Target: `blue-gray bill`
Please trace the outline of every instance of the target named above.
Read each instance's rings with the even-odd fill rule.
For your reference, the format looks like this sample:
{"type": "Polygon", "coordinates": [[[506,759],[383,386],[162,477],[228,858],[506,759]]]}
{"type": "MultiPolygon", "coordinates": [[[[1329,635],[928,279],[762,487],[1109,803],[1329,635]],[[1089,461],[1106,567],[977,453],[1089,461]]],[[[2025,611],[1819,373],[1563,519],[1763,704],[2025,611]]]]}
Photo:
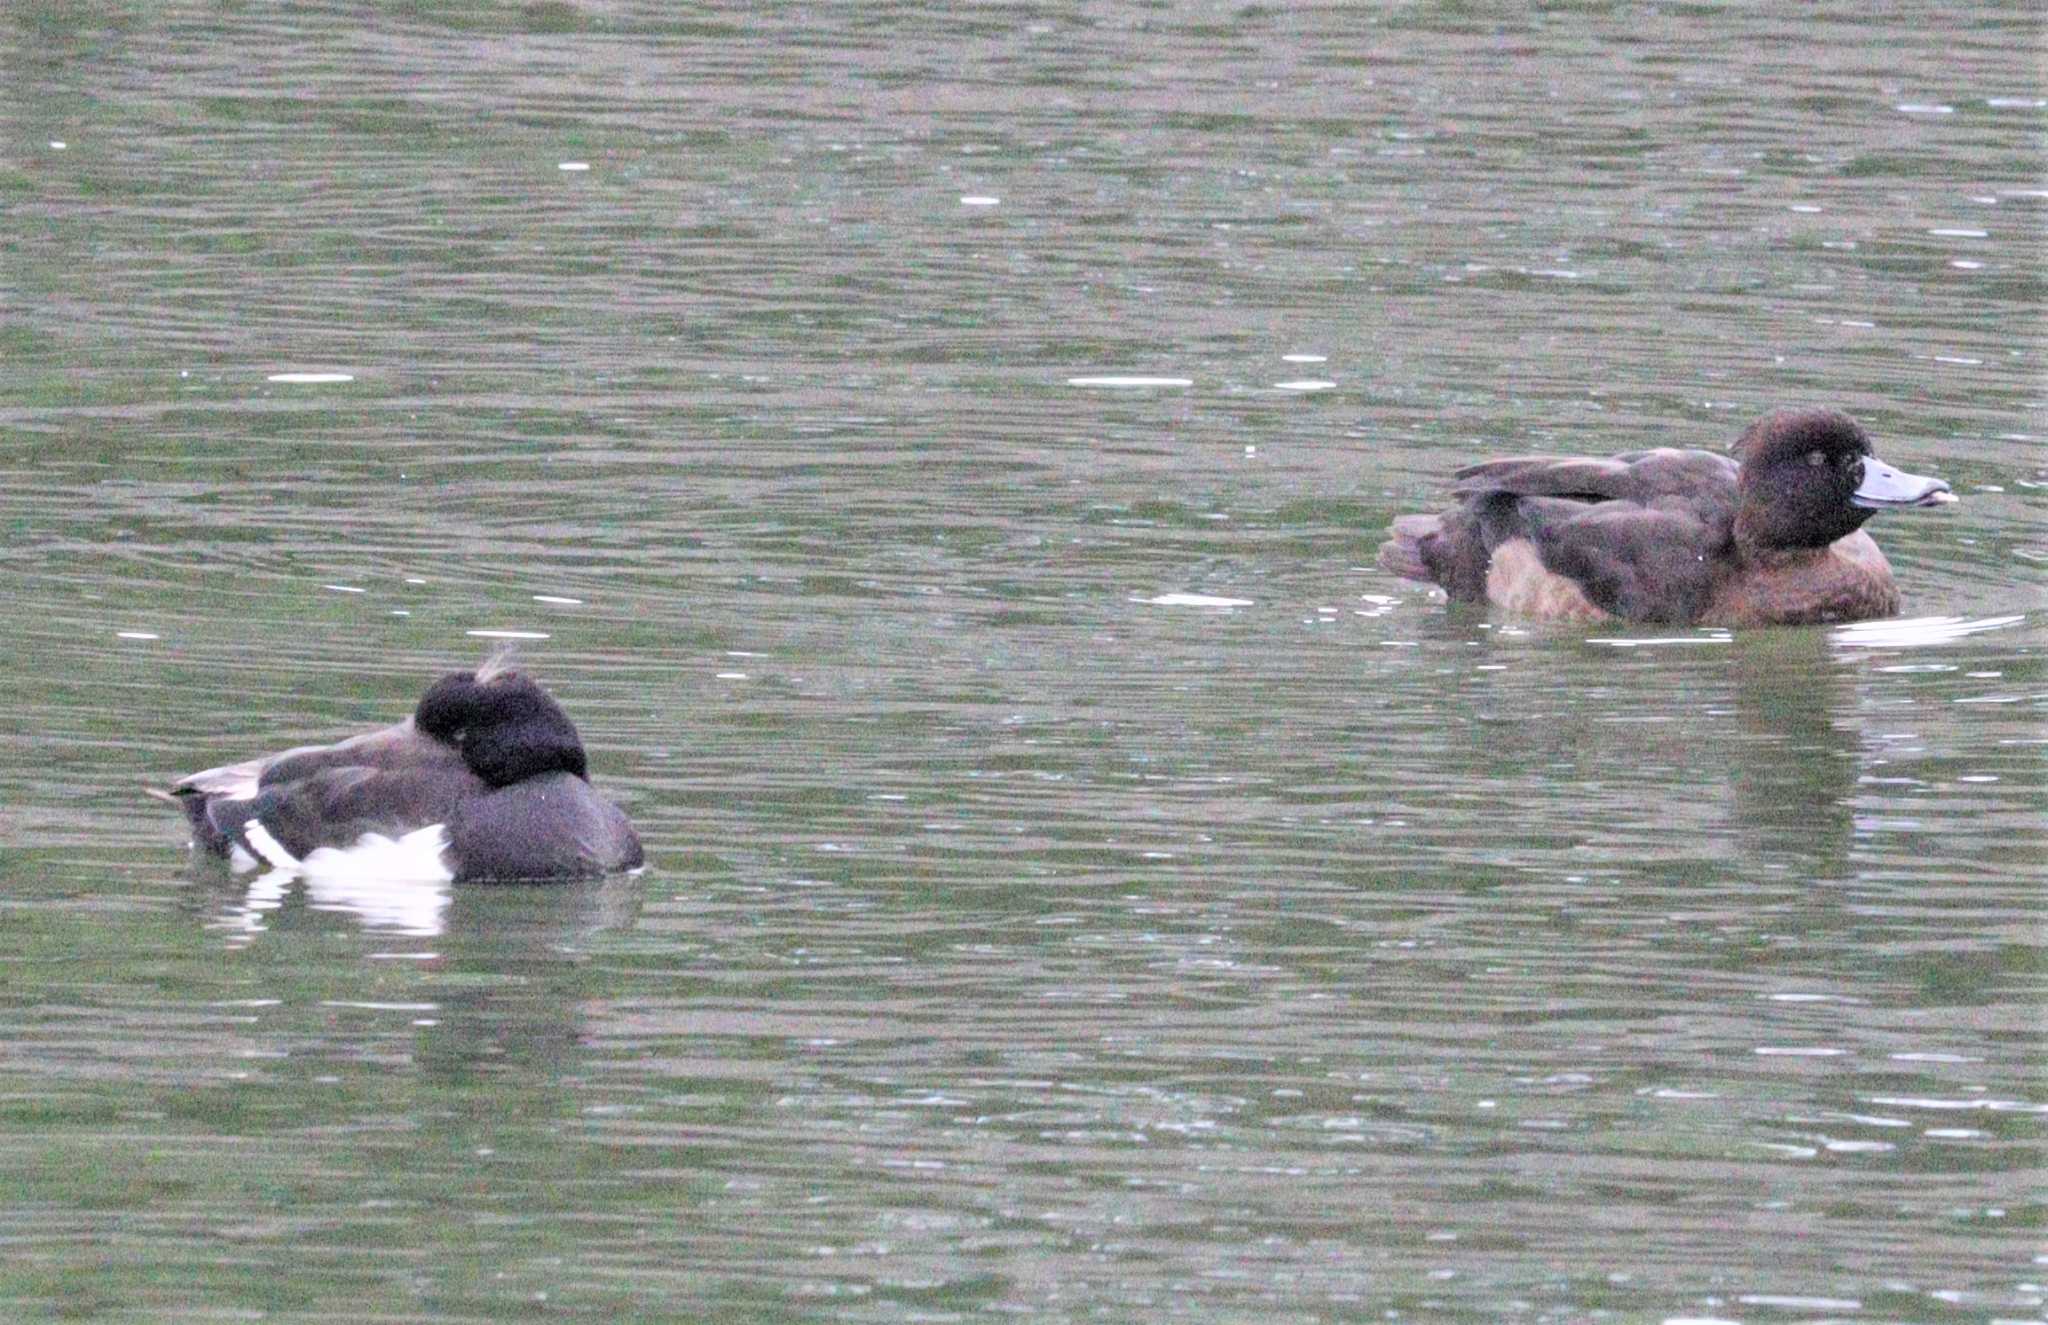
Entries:
{"type": "Polygon", "coordinates": [[[1957,501],[1949,484],[1943,480],[1915,475],[1898,470],[1873,457],[1864,457],[1862,482],[1851,496],[1853,505],[1872,509],[1905,506],[1931,506],[1957,501]]]}

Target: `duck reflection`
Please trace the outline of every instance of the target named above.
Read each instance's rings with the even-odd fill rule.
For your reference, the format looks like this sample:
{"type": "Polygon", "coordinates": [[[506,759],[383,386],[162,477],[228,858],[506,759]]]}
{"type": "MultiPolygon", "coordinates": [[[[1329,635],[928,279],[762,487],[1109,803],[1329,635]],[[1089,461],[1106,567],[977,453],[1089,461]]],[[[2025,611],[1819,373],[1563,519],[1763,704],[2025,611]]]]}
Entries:
{"type": "Polygon", "coordinates": [[[636,921],[643,891],[641,878],[628,875],[564,885],[459,887],[449,901],[434,985],[437,1009],[415,1045],[415,1061],[428,1078],[444,1085],[504,1075],[531,1084],[554,1080],[581,1056],[589,1011],[606,979],[588,963],[583,946],[594,934],[628,928],[636,921]]]}
{"type": "Polygon", "coordinates": [[[593,1013],[611,998],[617,971],[592,957],[595,935],[637,925],[646,879],[623,875],[552,885],[472,885],[405,896],[315,889],[301,881],[239,883],[221,876],[192,891],[206,898],[206,921],[234,937],[236,980],[249,996],[237,1009],[247,1028],[230,1049],[237,1070],[249,1070],[248,1049],[261,1052],[261,1074],[297,1127],[402,1131],[404,1165],[431,1202],[480,1182],[514,1208],[547,1208],[555,1175],[574,1165],[579,1139],[559,1124],[588,1110],[593,1013]]]}
{"type": "Polygon", "coordinates": [[[1804,630],[1740,632],[1732,642],[1733,704],[1741,739],[1733,745],[1732,777],[1737,835],[1745,851],[1799,855],[1805,869],[1825,877],[1840,877],[1846,870],[1855,830],[1855,798],[1862,760],[1853,673],[1841,667],[1824,632],[1804,630]]]}
{"type": "Polygon", "coordinates": [[[309,878],[289,870],[273,870],[256,877],[237,876],[212,861],[194,860],[195,902],[204,910],[206,926],[222,934],[230,947],[245,947],[263,933],[325,928],[348,929],[397,937],[493,940],[512,932],[557,941],[633,924],[641,891],[638,874],[618,874],[596,879],[544,884],[457,884],[342,877],[309,878]]]}
{"type": "Polygon", "coordinates": [[[292,907],[349,918],[366,929],[427,938],[444,932],[454,885],[421,881],[394,882],[351,878],[306,878],[291,870],[274,869],[249,881],[235,896],[234,880],[221,890],[212,924],[229,935],[230,946],[240,946],[275,925],[293,923],[292,907]]]}
{"type": "MultiPolygon", "coordinates": [[[[281,948],[288,952],[281,1004],[325,1011],[313,1037],[324,1048],[305,1056],[352,1059],[366,1050],[326,1020],[336,1008],[377,1019],[403,1018],[411,1062],[431,1081],[457,1084],[508,1071],[539,1094],[537,1107],[548,1109],[546,1088],[577,1055],[595,978],[584,948],[595,934],[629,928],[637,922],[644,882],[637,874],[536,885],[401,886],[340,888],[290,875],[235,879],[220,869],[196,888],[208,927],[225,934],[230,946],[257,954],[281,948]],[[387,967],[401,962],[420,976],[396,982],[406,992],[393,1000],[387,967]],[[352,944],[305,946],[305,938],[352,933],[352,944]]],[[[375,1034],[389,1034],[388,1021],[375,1034]]]]}

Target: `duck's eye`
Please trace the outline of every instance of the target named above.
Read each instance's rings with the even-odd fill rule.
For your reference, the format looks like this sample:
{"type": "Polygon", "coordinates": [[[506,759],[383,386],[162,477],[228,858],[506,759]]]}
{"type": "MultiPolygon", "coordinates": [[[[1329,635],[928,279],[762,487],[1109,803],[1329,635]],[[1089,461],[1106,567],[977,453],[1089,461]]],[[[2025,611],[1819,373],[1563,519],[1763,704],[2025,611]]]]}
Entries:
{"type": "Polygon", "coordinates": [[[1819,450],[1814,450],[1807,453],[1806,460],[1810,467],[1823,467],[1827,461],[1823,452],[1819,450]]]}

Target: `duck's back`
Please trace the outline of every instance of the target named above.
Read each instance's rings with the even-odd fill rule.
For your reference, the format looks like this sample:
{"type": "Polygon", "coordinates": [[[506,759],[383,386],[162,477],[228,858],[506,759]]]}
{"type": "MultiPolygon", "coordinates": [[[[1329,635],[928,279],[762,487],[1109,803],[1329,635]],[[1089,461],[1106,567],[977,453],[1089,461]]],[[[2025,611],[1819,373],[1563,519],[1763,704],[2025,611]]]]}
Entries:
{"type": "Polygon", "coordinates": [[[1694,620],[1713,590],[1713,557],[1728,541],[1738,499],[1737,466],[1710,452],[1661,448],[1608,457],[1532,456],[1490,460],[1458,470],[1453,491],[1459,506],[1440,515],[1400,517],[1380,555],[1381,564],[1401,575],[1435,581],[1456,601],[1489,601],[1529,615],[1581,619],[1617,616],[1635,620],[1684,621],[1694,620]]]}
{"type": "Polygon", "coordinates": [[[287,750],[261,761],[259,785],[271,786],[299,780],[331,768],[370,768],[386,770],[431,769],[463,766],[462,754],[454,745],[422,732],[410,717],[402,722],[326,745],[308,745],[287,750]]]}
{"type": "Polygon", "coordinates": [[[1485,461],[1457,470],[1452,494],[1467,502],[1502,496],[1570,500],[1589,506],[1613,501],[1647,507],[1679,505],[1706,519],[1732,519],[1738,499],[1738,465],[1726,456],[1694,449],[1658,448],[1599,458],[1560,456],[1511,457],[1485,461]]]}

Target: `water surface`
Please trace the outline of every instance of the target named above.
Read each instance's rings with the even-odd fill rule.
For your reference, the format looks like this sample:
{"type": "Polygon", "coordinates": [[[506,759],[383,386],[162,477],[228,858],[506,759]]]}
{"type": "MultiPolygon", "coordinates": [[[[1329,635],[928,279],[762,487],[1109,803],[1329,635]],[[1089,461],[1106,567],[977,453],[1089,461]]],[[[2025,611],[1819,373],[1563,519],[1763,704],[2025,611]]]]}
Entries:
{"type": "Polygon", "coordinates": [[[1997,5],[1891,15],[1619,9],[1129,7],[93,6],[43,4],[1,26],[0,668],[13,696],[1,770],[0,1315],[121,1320],[918,1319],[1999,1320],[2041,1315],[2044,511],[2039,21],[1997,5]],[[1805,401],[1849,408],[1901,467],[1951,479],[1962,503],[1874,523],[1906,591],[1903,623],[1747,633],[1539,627],[1454,610],[1370,565],[1387,520],[1440,499],[1450,469],[1494,453],[1724,444],[1763,409],[1805,401]],[[380,722],[509,633],[568,707],[650,848],[644,875],[562,890],[315,890],[188,869],[177,823],[139,790],[197,766],[380,722]]]}

